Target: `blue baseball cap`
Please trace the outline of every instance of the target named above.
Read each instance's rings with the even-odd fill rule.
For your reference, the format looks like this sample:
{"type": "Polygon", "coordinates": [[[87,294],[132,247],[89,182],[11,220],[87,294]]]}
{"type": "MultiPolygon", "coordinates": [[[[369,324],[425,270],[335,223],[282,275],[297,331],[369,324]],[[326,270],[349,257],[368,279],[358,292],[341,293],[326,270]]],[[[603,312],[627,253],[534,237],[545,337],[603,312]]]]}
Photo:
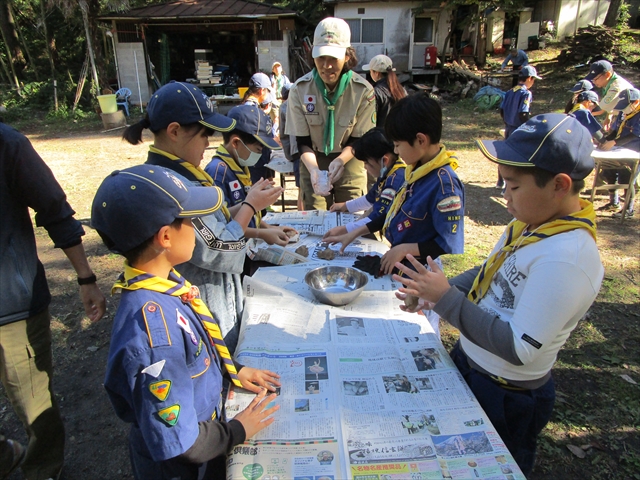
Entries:
{"type": "Polygon", "coordinates": [[[612,71],[612,67],[611,63],[605,60],[598,60],[600,61],[593,62],[590,67],[590,70],[588,74],[584,79],[590,81],[599,75],[606,72],[612,71]]]}
{"type": "Polygon", "coordinates": [[[519,77],[524,78],[533,77],[540,80],[543,78],[539,76],[538,77],[537,71],[534,66],[526,65],[521,68],[518,74],[519,77]]]}
{"type": "Polygon", "coordinates": [[[236,121],[236,129],[252,135],[263,145],[271,149],[281,149],[281,146],[277,143],[273,137],[273,124],[271,118],[255,105],[249,104],[244,104],[232,108],[228,113],[228,116],[236,121]]]}
{"type": "Polygon", "coordinates": [[[249,87],[265,88],[270,89],[271,87],[271,82],[268,76],[264,73],[258,72],[251,77],[249,81],[249,87]]]}
{"type": "Polygon", "coordinates": [[[633,88],[624,90],[618,94],[618,102],[613,110],[622,110],[627,107],[632,103],[640,99],[640,90],[633,88]]]}
{"type": "Polygon", "coordinates": [[[117,253],[125,253],[140,245],[155,234],[164,226],[169,225],[178,218],[193,218],[209,215],[221,207],[225,194],[217,187],[204,187],[196,186],[180,175],[166,168],[154,165],[143,164],[122,170],[116,170],[104,179],[97,191],[92,204],[91,224],[102,236],[106,235],[110,241],[105,241],[109,249],[117,253]]]}
{"type": "Polygon", "coordinates": [[[580,92],[591,90],[593,89],[593,84],[588,80],[580,80],[570,89],[567,91],[575,93],[580,92]]]}
{"type": "Polygon", "coordinates": [[[596,104],[598,104],[599,100],[597,93],[591,90],[587,90],[578,94],[577,101],[578,102],[582,102],[586,100],[588,100],[596,104]]]}
{"type": "Polygon", "coordinates": [[[272,93],[271,92],[267,92],[264,99],[261,103],[260,106],[263,108],[272,103],[273,103],[274,99],[274,97],[272,93]]]}
{"type": "Polygon", "coordinates": [[[150,122],[150,130],[155,131],[165,129],[172,121],[183,125],[198,123],[217,131],[231,131],[234,127],[234,121],[214,111],[214,105],[206,94],[193,85],[172,81],[159,89],[152,95],[147,107],[147,112],[150,122]]]}
{"type": "Polygon", "coordinates": [[[563,173],[568,175],[575,180],[585,179],[594,168],[594,161],[591,155],[593,148],[590,132],[573,116],[562,114],[542,114],[532,118],[517,129],[505,141],[487,140],[478,140],[477,144],[482,152],[488,159],[497,163],[517,167],[536,167],[556,174],[563,173]]]}

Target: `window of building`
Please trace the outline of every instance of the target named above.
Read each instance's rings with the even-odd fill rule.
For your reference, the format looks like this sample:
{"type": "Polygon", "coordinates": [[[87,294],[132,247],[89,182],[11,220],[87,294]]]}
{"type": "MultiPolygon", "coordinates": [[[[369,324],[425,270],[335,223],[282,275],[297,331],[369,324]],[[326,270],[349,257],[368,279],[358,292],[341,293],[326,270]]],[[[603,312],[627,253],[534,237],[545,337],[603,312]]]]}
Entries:
{"type": "Polygon", "coordinates": [[[414,35],[414,43],[433,43],[434,22],[432,18],[417,17],[415,18],[414,35]]]}
{"type": "Polygon", "coordinates": [[[351,30],[351,44],[358,43],[383,43],[384,33],[384,19],[345,19],[351,30]]]}

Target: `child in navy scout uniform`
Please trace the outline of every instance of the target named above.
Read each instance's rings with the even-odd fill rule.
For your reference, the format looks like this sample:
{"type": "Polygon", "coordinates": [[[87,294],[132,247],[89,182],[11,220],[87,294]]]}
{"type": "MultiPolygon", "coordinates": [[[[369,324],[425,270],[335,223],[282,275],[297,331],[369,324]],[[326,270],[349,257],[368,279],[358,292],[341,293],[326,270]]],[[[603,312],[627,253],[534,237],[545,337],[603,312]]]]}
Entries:
{"type": "MultiPolygon", "coordinates": [[[[534,84],[536,79],[540,79],[535,68],[527,65],[520,70],[518,77],[518,85],[507,91],[500,108],[500,113],[505,125],[505,139],[509,138],[511,133],[530,118],[530,108],[533,98],[530,90],[534,84]]],[[[499,172],[499,176],[496,188],[504,188],[504,183],[499,172]]]]}
{"type": "Polygon", "coordinates": [[[140,165],[113,173],[104,180],[97,192],[92,205],[92,223],[109,249],[125,256],[124,272],[114,286],[114,290],[122,290],[122,296],[114,319],[105,382],[105,387],[117,415],[130,425],[129,447],[133,473],[136,479],[225,479],[226,455],[230,450],[273,422],[272,415],[279,407],[265,408],[277,395],[266,393],[279,386],[278,375],[272,372],[245,367],[232,361],[216,320],[199,297],[199,291],[175,270],[174,266],[189,261],[196,242],[192,220],[210,214],[222,206],[222,194],[218,188],[190,186],[186,179],[163,167],[152,165],[140,165]],[[222,417],[222,386],[224,376],[236,385],[258,394],[248,408],[227,423],[222,417]]]}
{"type": "Polygon", "coordinates": [[[593,169],[591,134],[572,116],[561,114],[547,114],[534,117],[519,128],[505,141],[478,141],[482,154],[498,164],[506,183],[505,198],[508,210],[515,218],[508,226],[484,264],[449,280],[429,258],[430,272],[412,257],[408,258],[415,271],[399,263],[397,267],[405,274],[393,278],[406,286],[397,295],[401,300],[407,294],[420,296],[445,320],[460,330],[460,339],[451,352],[451,357],[524,474],[528,477],[534,465],[537,437],[551,417],[555,396],[555,389],[551,371],[560,349],[597,296],[604,273],[596,243],[595,213],[591,203],[580,198],[579,193],[584,187],[584,180],[593,169]]]}
{"type": "MultiPolygon", "coordinates": [[[[199,287],[203,299],[218,321],[229,349],[233,354],[237,343],[244,305],[241,275],[243,271],[247,248],[245,233],[255,211],[264,208],[277,200],[282,188],[272,188],[270,182],[264,181],[255,185],[248,195],[244,205],[239,205],[231,211],[224,206],[208,215],[195,219],[196,234],[196,246],[190,261],[176,267],[178,272],[199,287]]],[[[177,82],[170,82],[155,92],[149,101],[146,118],[124,130],[123,138],[133,145],[142,143],[142,132],[144,128],[150,129],[154,137],[154,143],[150,146],[146,163],[165,167],[181,175],[195,185],[214,186],[213,180],[200,166],[211,135],[216,131],[231,131],[235,125],[235,121],[214,112],[213,106],[206,95],[195,86],[177,82]]]]}
{"type": "MultiPolygon", "coordinates": [[[[464,253],[464,187],[455,172],[457,165],[456,158],[440,142],[442,127],[442,112],[438,103],[425,95],[416,95],[399,100],[390,110],[385,127],[387,138],[393,141],[395,151],[406,164],[404,183],[395,196],[386,215],[346,234],[324,239],[332,243],[342,242],[341,251],[359,235],[380,230],[391,245],[391,249],[381,258],[381,271],[385,274],[391,273],[397,262],[403,261],[406,255],[410,254],[426,262],[427,255],[437,260],[440,255],[464,253]]],[[[439,334],[437,317],[428,318],[435,332],[439,334]]]]}
{"type": "MultiPolygon", "coordinates": [[[[249,103],[234,107],[229,111],[228,117],[236,121],[235,129],[223,132],[223,144],[219,146],[211,162],[205,167],[205,171],[212,177],[214,182],[224,193],[226,201],[232,210],[245,203],[252,184],[249,168],[257,163],[260,158],[264,148],[272,150],[281,148],[272,136],[272,120],[257,106],[249,103]]],[[[294,229],[287,227],[272,226],[262,220],[261,210],[257,208],[246,232],[246,238],[258,238],[264,240],[269,244],[287,245],[289,238],[285,232],[289,231],[295,233],[294,229]]]]}
{"type": "Polygon", "coordinates": [[[354,212],[371,210],[368,216],[353,222],[329,230],[325,235],[325,239],[350,232],[365,225],[381,216],[385,217],[388,210],[391,205],[396,194],[401,188],[404,183],[404,177],[406,165],[394,152],[393,143],[386,139],[383,128],[375,128],[366,133],[360,138],[356,140],[352,146],[355,158],[362,161],[369,175],[377,180],[366,195],[359,198],[333,204],[330,209],[331,212],[354,212]]]}

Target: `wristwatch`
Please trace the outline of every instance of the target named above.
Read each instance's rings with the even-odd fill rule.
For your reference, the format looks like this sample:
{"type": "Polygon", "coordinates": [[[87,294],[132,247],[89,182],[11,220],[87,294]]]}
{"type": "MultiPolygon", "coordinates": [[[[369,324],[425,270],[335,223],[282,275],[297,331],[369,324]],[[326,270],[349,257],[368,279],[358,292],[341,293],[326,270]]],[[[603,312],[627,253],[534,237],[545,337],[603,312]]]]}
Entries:
{"type": "Polygon", "coordinates": [[[93,274],[88,277],[77,277],[77,281],[79,285],[86,285],[93,284],[97,282],[97,278],[95,274],[93,274]]]}

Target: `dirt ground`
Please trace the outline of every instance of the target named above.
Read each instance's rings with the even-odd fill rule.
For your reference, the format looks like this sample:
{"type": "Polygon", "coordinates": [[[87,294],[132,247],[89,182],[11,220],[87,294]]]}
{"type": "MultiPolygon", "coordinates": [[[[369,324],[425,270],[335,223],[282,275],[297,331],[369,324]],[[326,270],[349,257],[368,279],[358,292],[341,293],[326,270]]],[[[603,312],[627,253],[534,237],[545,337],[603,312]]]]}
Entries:
{"type": "MultiPolygon", "coordinates": [[[[40,229],[37,233],[40,258],[45,266],[53,298],[50,309],[53,319],[55,375],[54,380],[55,389],[65,420],[67,432],[67,456],[63,478],[70,480],[89,479],[131,479],[127,447],[127,428],[113,413],[102,385],[108,350],[111,325],[119,298],[108,294],[122,264],[121,258],[108,252],[95,232],[88,227],[91,201],[100,181],[112,171],[145,162],[147,146],[132,146],[120,140],[121,131],[53,136],[29,135],[34,146],[52,170],[67,193],[69,201],[86,227],[85,247],[103,292],[107,295],[108,311],[103,319],[93,325],[84,318],[77,294],[75,275],[61,252],[54,249],[46,233],[40,229]]],[[[465,229],[467,254],[481,259],[487,254],[510,219],[498,190],[494,187],[496,180],[496,167],[468,144],[471,137],[496,138],[500,122],[496,112],[480,113],[454,105],[445,107],[445,127],[442,141],[451,149],[458,149],[460,166],[458,172],[466,187],[465,229]]],[[[599,237],[598,241],[608,274],[620,277],[632,288],[638,289],[638,262],[640,251],[638,239],[639,215],[622,223],[606,214],[598,216],[599,237]]],[[[23,430],[0,389],[0,421],[3,434],[21,441],[25,440],[23,430]]],[[[588,465],[569,476],[552,469],[535,470],[532,479],[590,478],[588,465]]],[[[597,196],[596,207],[606,203],[606,196],[597,196]]],[[[630,301],[629,308],[637,308],[637,296],[630,301]]],[[[19,472],[10,477],[14,480],[22,478],[19,472]]],[[[292,199],[296,193],[291,189],[287,197],[292,199]]],[[[625,336],[622,327],[616,334],[625,336]]]]}

